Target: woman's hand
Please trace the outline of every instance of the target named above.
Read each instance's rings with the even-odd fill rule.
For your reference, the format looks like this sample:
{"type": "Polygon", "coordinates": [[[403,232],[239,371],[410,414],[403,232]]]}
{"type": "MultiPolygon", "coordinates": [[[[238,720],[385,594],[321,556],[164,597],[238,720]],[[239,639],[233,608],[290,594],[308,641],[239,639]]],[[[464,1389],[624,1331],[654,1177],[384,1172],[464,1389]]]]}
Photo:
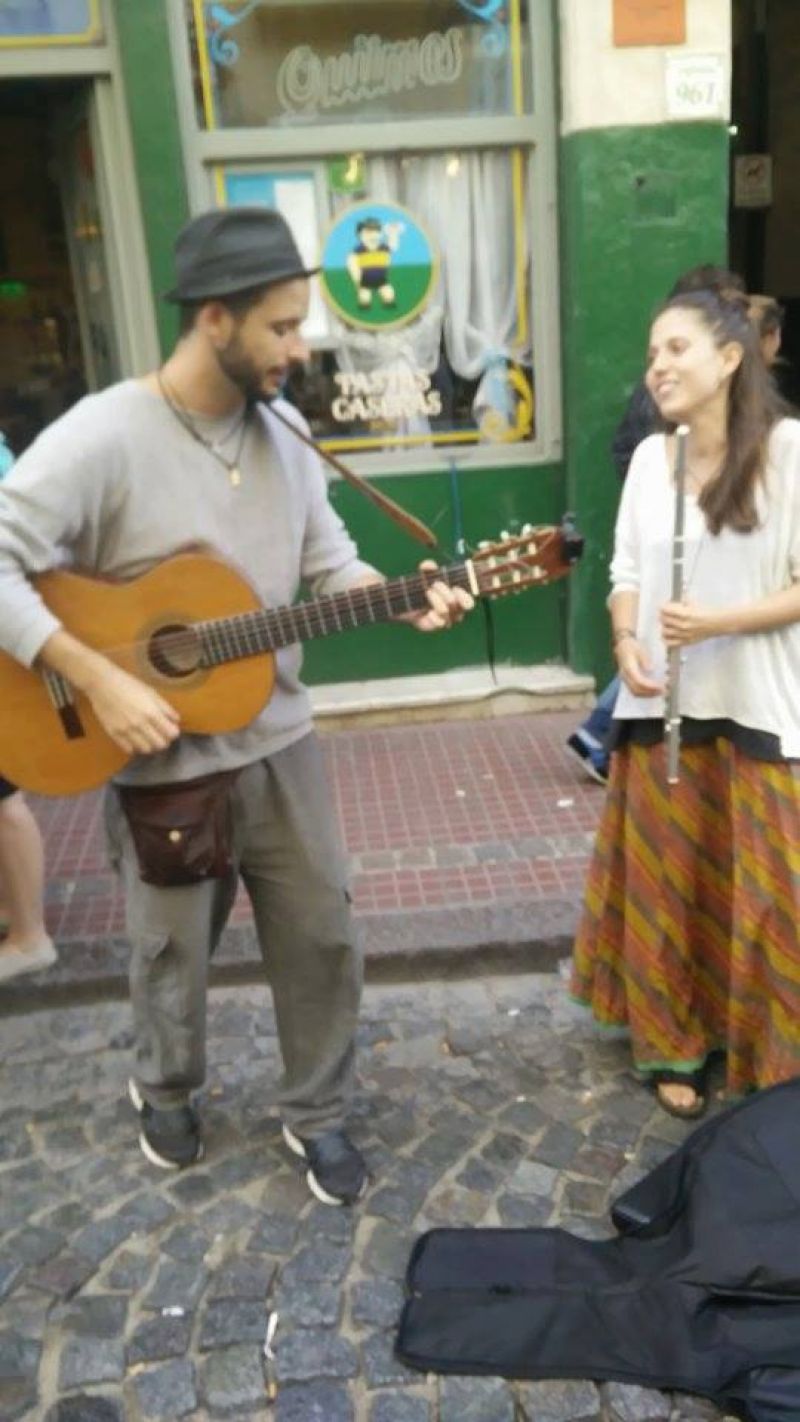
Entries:
{"type": "Polygon", "coordinates": [[[646,651],[640,642],[632,635],[624,635],[616,644],[615,651],[620,675],[627,689],[634,695],[644,697],[654,697],[660,695],[664,689],[663,685],[655,680],[652,675],[652,666],[646,651]]]}
{"type": "Polygon", "coordinates": [[[723,619],[724,615],[720,610],[707,609],[688,602],[670,602],[661,608],[660,617],[662,639],[668,649],[690,645],[714,636],[722,635],[726,630],[723,619]]]}

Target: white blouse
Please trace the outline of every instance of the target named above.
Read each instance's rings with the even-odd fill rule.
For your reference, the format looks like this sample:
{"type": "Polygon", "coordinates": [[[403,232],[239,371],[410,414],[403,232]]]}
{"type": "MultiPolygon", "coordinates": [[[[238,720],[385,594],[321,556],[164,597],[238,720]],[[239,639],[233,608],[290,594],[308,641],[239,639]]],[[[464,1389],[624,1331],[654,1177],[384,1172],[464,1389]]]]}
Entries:
{"type": "MultiPolygon", "coordinates": [[[[712,536],[696,500],[687,494],[685,507],[684,582],[686,600],[702,606],[726,608],[753,603],[800,580],[800,420],[783,419],[771,431],[764,484],[756,495],[760,525],[747,535],[727,528],[712,536]]],[[[777,735],[785,758],[800,757],[800,621],[770,631],[711,638],[683,649],[679,701],[680,715],[700,719],[730,718],[741,726],[777,735]]],[[[626,480],[617,521],[611,576],[613,590],[638,593],[637,635],[649,654],[656,680],[664,679],[668,656],[660,634],[658,610],[671,599],[675,494],[664,434],[655,434],[637,446],[626,480]]],[[[623,719],[664,717],[664,697],[636,697],[623,685],[614,714],[623,719]]]]}

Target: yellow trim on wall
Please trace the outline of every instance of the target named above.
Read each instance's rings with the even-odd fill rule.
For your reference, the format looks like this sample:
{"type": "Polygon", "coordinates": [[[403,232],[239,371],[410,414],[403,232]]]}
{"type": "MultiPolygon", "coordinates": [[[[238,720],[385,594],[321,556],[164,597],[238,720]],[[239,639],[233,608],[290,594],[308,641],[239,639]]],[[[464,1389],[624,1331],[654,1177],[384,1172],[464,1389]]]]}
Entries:
{"type": "Polygon", "coordinates": [[[89,24],[84,31],[72,34],[50,35],[20,35],[0,37],[0,48],[59,47],[94,43],[98,39],[102,37],[102,28],[100,12],[100,0],[88,0],[89,12],[89,24]]]}
{"type": "Polygon", "coordinates": [[[228,198],[225,173],[224,167],[220,165],[214,165],[213,170],[213,180],[216,204],[220,207],[226,207],[228,204],[228,198]]]}
{"type": "Polygon", "coordinates": [[[213,131],[217,128],[214,101],[211,65],[205,27],[205,17],[203,0],[193,0],[193,8],[204,117],[206,131],[213,131]]]}

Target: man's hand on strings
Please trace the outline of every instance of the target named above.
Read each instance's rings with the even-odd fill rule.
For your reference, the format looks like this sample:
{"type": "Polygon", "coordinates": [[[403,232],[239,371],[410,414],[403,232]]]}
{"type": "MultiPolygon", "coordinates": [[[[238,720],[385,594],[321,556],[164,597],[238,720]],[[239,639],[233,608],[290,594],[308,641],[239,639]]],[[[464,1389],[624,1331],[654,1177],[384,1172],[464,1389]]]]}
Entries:
{"type": "MultiPolygon", "coordinates": [[[[451,627],[462,621],[468,611],[474,607],[474,598],[465,590],[458,587],[452,587],[440,580],[436,580],[427,587],[428,607],[417,611],[402,615],[398,620],[406,621],[420,632],[435,632],[451,627]]],[[[425,560],[419,565],[422,572],[434,571],[437,566],[433,560],[425,560]]]]}

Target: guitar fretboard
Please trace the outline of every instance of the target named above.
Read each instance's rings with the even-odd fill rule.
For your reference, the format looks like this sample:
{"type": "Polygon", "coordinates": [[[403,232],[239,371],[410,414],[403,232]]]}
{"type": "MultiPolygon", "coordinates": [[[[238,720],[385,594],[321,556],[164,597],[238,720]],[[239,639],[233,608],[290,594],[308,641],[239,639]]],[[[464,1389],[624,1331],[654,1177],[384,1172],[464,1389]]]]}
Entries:
{"type": "Polygon", "coordinates": [[[470,591],[471,583],[467,563],[458,564],[402,577],[275,609],[264,609],[194,624],[194,633],[201,638],[203,665],[211,666],[273,651],[292,644],[322,637],[371,623],[382,623],[406,612],[417,611],[426,605],[426,590],[436,580],[470,591]]]}

